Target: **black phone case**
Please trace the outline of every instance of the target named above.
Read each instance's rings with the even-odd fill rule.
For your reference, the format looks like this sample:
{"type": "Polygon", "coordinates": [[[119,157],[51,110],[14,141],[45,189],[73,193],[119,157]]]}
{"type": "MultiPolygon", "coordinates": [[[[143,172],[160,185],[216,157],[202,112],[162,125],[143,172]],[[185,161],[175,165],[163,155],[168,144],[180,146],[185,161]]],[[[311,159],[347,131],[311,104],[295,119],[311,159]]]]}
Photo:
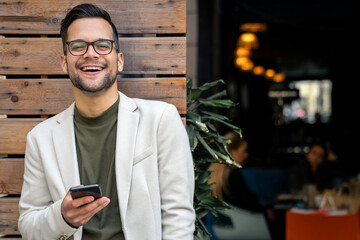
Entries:
{"type": "Polygon", "coordinates": [[[96,199],[101,198],[102,196],[101,187],[97,184],[93,184],[95,185],[89,185],[85,186],[75,187],[70,189],[70,193],[73,199],[82,198],[80,197],[88,196],[92,196],[96,199]]]}

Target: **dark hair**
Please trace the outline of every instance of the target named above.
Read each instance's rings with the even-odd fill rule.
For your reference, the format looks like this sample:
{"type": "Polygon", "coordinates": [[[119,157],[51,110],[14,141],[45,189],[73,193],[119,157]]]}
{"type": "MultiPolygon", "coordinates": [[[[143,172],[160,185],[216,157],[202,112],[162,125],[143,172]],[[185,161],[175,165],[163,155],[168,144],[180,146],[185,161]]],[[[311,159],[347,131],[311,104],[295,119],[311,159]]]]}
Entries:
{"type": "Polygon", "coordinates": [[[115,43],[115,48],[118,53],[120,48],[119,46],[118,33],[116,28],[110,17],[109,13],[103,9],[100,8],[95,5],[91,4],[80,4],[71,9],[66,15],[64,19],[61,22],[60,34],[62,39],[63,47],[64,54],[66,55],[66,45],[68,30],[68,28],[75,20],[83,18],[101,18],[105,20],[111,25],[113,32],[113,36],[115,43]]]}
{"type": "Polygon", "coordinates": [[[310,144],[309,150],[310,152],[312,148],[317,147],[321,147],[324,151],[324,161],[327,160],[329,154],[329,150],[327,146],[324,142],[319,141],[315,141],[317,142],[312,142],[314,143],[310,144]]]}

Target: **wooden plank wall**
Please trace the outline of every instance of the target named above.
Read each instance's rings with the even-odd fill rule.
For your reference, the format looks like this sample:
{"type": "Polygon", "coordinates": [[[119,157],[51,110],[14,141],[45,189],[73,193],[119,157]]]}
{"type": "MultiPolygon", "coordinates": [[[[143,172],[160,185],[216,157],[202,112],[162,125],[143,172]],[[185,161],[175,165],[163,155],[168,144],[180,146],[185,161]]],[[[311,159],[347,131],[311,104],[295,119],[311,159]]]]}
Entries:
{"type": "MultiPolygon", "coordinates": [[[[1,0],[0,7],[0,196],[0,238],[13,239],[22,239],[17,227],[18,214],[18,201],[21,193],[26,135],[32,127],[66,108],[73,100],[72,86],[67,76],[62,73],[60,66],[60,56],[62,52],[61,39],[59,34],[60,24],[68,9],[85,1],[71,0],[1,0]]],[[[88,2],[96,4],[109,12],[118,29],[121,50],[124,54],[125,60],[124,72],[118,78],[118,88],[130,97],[161,100],[174,104],[183,116],[186,112],[186,0],[149,0],[145,1],[135,0],[130,1],[124,0],[100,1],[89,0],[88,2]]]]}

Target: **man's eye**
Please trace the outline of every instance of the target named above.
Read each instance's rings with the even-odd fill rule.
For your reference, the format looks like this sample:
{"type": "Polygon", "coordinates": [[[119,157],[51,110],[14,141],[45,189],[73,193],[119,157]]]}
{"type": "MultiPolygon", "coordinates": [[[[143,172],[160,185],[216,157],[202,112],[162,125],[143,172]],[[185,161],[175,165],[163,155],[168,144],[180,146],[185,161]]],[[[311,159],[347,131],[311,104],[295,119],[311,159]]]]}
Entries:
{"type": "Polygon", "coordinates": [[[86,46],[86,44],[82,43],[75,43],[71,45],[71,50],[75,51],[79,51],[84,49],[86,46]]]}
{"type": "Polygon", "coordinates": [[[97,42],[95,45],[97,49],[102,50],[108,50],[111,46],[111,42],[109,45],[109,43],[105,41],[106,42],[97,42]]]}
{"type": "Polygon", "coordinates": [[[107,45],[98,45],[97,47],[101,49],[109,49],[109,46],[107,45]]]}

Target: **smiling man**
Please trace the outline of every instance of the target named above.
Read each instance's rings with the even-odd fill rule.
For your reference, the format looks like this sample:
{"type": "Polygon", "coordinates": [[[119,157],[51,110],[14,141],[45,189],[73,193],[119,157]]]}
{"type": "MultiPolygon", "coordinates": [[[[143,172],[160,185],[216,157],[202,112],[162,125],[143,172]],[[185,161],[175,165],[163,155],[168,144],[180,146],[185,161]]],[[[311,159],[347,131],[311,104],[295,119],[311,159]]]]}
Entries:
{"type": "Polygon", "coordinates": [[[81,4],[70,10],[61,24],[61,34],[63,42],[64,53],[61,57],[61,66],[72,82],[75,101],[68,109],[36,126],[27,136],[24,181],[19,207],[20,212],[19,229],[24,239],[93,239],[100,240],[125,239],[129,240],[150,239],[193,239],[195,213],[192,205],[194,182],[193,167],[189,144],[185,129],[175,107],[163,102],[132,99],[117,90],[116,75],[123,70],[124,57],[120,50],[117,31],[108,13],[94,5],[88,4],[81,4]],[[74,200],[68,191],[72,186],[98,184],[102,187],[103,197],[96,199],[89,195],[74,200]]]}

